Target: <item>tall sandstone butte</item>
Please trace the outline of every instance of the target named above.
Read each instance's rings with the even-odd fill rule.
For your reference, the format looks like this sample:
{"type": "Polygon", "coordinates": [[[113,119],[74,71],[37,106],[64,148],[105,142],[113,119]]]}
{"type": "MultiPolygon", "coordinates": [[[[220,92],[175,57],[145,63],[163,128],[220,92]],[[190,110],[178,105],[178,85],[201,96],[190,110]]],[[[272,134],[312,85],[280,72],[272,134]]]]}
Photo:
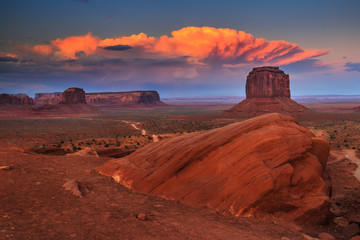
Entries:
{"type": "Polygon", "coordinates": [[[294,114],[302,113],[309,110],[307,108],[290,99],[290,90],[289,86],[290,84],[289,75],[284,73],[279,67],[266,66],[262,67],[255,67],[248,75],[246,81],[246,99],[241,102],[230,109],[226,112],[247,115],[260,115],[265,113],[276,112],[294,114]]]}
{"type": "Polygon", "coordinates": [[[69,88],[63,92],[60,98],[60,104],[86,104],[85,92],[83,89],[79,88],[69,88]]]}
{"type": "Polygon", "coordinates": [[[178,200],[193,206],[204,206],[237,216],[248,216],[266,213],[273,214],[290,219],[305,222],[322,223],[327,220],[330,204],[326,165],[330,147],[327,141],[320,138],[315,137],[313,133],[299,125],[295,118],[277,113],[271,113],[216,129],[174,137],[160,142],[150,144],[123,158],[111,160],[97,168],[97,172],[111,177],[119,183],[131,189],[144,193],[148,193],[160,196],[166,199],[178,200]]]}

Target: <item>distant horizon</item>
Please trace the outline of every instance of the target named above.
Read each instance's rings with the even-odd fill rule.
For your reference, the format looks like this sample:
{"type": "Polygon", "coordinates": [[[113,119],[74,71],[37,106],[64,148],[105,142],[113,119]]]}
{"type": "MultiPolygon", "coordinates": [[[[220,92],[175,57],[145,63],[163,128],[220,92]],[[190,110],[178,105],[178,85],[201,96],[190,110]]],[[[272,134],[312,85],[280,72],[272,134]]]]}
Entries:
{"type": "Polygon", "coordinates": [[[358,45],[360,14],[360,1],[352,0],[305,0],[301,1],[263,0],[249,1],[227,0],[222,1],[208,0],[189,1],[143,0],[122,1],[78,0],[49,1],[43,0],[30,1],[26,0],[1,0],[0,8],[0,92],[11,93],[23,92],[29,95],[39,92],[52,92],[65,90],[69,86],[81,86],[88,92],[106,92],[110,90],[125,91],[155,89],[162,97],[181,96],[237,96],[245,93],[245,82],[247,74],[255,67],[266,66],[277,66],[290,76],[290,86],[292,95],[360,95],[360,49],[358,45]]]}
{"type": "MultiPolygon", "coordinates": [[[[205,98],[203,99],[210,98],[236,98],[243,99],[247,97],[244,95],[207,95],[181,96],[167,96],[163,97],[158,91],[153,89],[152,90],[148,89],[150,90],[140,90],[118,91],[105,91],[89,92],[85,90],[85,94],[90,93],[88,94],[95,93],[107,93],[138,92],[155,91],[159,93],[161,99],[177,99],[184,98],[182,99],[201,98],[205,98]]],[[[293,97],[297,98],[302,97],[359,97],[360,99],[360,94],[313,94],[305,95],[307,94],[303,95],[291,95],[291,99],[293,97]]],[[[0,94],[4,94],[3,93],[12,95],[19,94],[25,94],[32,98],[35,98],[35,94],[38,93],[60,93],[64,92],[67,88],[62,91],[48,91],[36,92],[31,94],[24,92],[17,92],[13,93],[5,92],[0,92],[0,94]]],[[[77,87],[80,88],[82,87],[77,87]]]]}

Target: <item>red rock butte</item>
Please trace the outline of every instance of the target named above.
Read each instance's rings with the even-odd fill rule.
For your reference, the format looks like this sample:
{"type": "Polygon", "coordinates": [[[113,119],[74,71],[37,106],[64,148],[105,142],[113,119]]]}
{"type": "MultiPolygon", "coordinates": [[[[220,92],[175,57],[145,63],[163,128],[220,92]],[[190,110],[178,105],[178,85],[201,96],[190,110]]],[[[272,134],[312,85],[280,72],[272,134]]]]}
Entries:
{"type": "Polygon", "coordinates": [[[290,84],[289,75],[284,73],[279,67],[266,66],[262,67],[255,67],[248,75],[246,81],[246,99],[225,112],[246,115],[260,115],[266,113],[274,112],[287,113],[295,115],[310,110],[290,99],[290,90],[289,86],[290,84]]]}
{"type": "Polygon", "coordinates": [[[86,104],[85,92],[83,89],[79,88],[69,88],[63,92],[60,98],[60,104],[86,104]]]}
{"type": "Polygon", "coordinates": [[[227,213],[237,216],[248,216],[262,214],[272,214],[294,220],[305,222],[322,223],[327,220],[330,205],[328,176],[325,168],[330,148],[328,141],[316,137],[308,130],[298,125],[295,118],[277,113],[271,113],[212,130],[179,136],[148,145],[125,157],[108,161],[96,169],[100,173],[111,177],[117,182],[130,189],[160,196],[166,199],[178,200],[189,205],[212,208],[222,213],[227,213]]]}

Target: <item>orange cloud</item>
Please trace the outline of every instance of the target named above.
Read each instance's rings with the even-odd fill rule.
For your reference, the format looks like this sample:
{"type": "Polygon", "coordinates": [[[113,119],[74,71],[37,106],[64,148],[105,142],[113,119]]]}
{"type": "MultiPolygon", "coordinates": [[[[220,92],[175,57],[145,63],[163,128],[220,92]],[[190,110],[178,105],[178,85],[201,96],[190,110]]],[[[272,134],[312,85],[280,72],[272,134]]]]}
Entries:
{"type": "Polygon", "coordinates": [[[17,58],[19,57],[15,54],[10,53],[6,53],[0,52],[0,57],[6,57],[17,58]]]}
{"type": "Polygon", "coordinates": [[[32,49],[34,52],[42,55],[49,55],[54,52],[54,47],[50,45],[35,45],[32,49]]]}
{"type": "Polygon", "coordinates": [[[81,51],[88,55],[91,54],[95,53],[96,50],[98,46],[100,40],[98,37],[94,37],[91,33],[86,34],[88,35],[82,36],[76,36],[68,37],[64,39],[57,39],[53,41],[51,41],[51,45],[55,46],[57,50],[56,53],[60,55],[61,57],[66,58],[76,58],[76,53],[81,51]]]}
{"type": "Polygon", "coordinates": [[[50,42],[50,44],[36,45],[31,48],[27,46],[24,46],[20,49],[30,52],[34,52],[34,53],[47,56],[52,54],[56,57],[63,59],[73,59],[77,58],[76,54],[81,51],[88,55],[95,53],[100,41],[99,37],[94,37],[90,32],[86,35],[82,36],[72,36],[62,39],[57,39],[50,42]]]}
{"type": "Polygon", "coordinates": [[[164,35],[157,38],[149,36],[144,33],[111,38],[101,39],[89,33],[83,36],[72,36],[62,39],[57,39],[52,41],[46,45],[36,45],[31,48],[27,47],[27,51],[34,52],[41,55],[50,55],[60,59],[74,59],[78,58],[77,52],[82,52],[87,55],[96,54],[100,55],[104,58],[117,56],[118,53],[112,53],[98,50],[108,46],[127,45],[141,50],[132,55],[127,53],[126,57],[130,57],[139,58],[148,56],[155,57],[181,57],[186,56],[190,64],[204,67],[209,61],[221,63],[224,66],[238,65],[243,63],[285,65],[292,63],[327,54],[327,50],[302,49],[299,45],[280,40],[276,41],[267,41],[261,38],[256,38],[251,34],[241,31],[225,28],[201,27],[186,27],[172,32],[170,36],[164,35]],[[145,55],[148,53],[152,55],[145,55]]]}
{"type": "Polygon", "coordinates": [[[158,38],[150,37],[143,33],[136,35],[132,35],[129,37],[109,38],[101,41],[99,45],[105,46],[121,44],[122,45],[129,45],[133,47],[143,47],[146,51],[166,55],[189,56],[197,58],[200,61],[205,59],[214,57],[220,60],[233,60],[240,59],[245,62],[249,62],[260,61],[265,63],[280,64],[287,64],[326,54],[329,52],[326,50],[312,50],[302,49],[299,45],[283,41],[267,41],[264,39],[256,38],[250,34],[244,32],[226,28],[200,27],[186,27],[176,31],[173,31],[170,37],[165,35],[158,38]]]}

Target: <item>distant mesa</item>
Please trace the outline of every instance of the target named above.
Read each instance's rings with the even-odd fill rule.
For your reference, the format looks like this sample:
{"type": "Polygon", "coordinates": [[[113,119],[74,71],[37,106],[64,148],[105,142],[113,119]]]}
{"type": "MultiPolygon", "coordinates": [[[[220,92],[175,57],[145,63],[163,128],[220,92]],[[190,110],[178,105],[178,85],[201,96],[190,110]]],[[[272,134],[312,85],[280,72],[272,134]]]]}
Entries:
{"type": "Polygon", "coordinates": [[[150,144],[123,158],[111,160],[97,168],[98,172],[104,175],[110,176],[117,182],[128,188],[142,193],[158,195],[166,199],[178,200],[190,205],[213,208],[222,213],[227,213],[237,216],[249,216],[267,213],[303,222],[322,223],[327,220],[330,204],[327,172],[325,168],[330,147],[327,141],[316,137],[308,130],[298,125],[297,121],[292,117],[276,113],[271,113],[216,129],[174,137],[157,143],[150,144]]]}
{"type": "MultiPolygon", "coordinates": [[[[130,107],[140,107],[163,106],[167,105],[160,100],[159,92],[155,91],[131,91],[127,92],[103,92],[85,93],[85,100],[87,104],[97,106],[106,106],[106,105],[130,107]]],[[[35,103],[38,105],[55,104],[60,103],[62,97],[62,93],[35,93],[35,103]]]]}
{"type": "Polygon", "coordinates": [[[158,91],[130,91],[128,92],[110,92],[86,93],[86,99],[89,104],[94,105],[112,105],[133,106],[156,106],[167,105],[160,101],[160,97],[158,91]]]}
{"type": "Polygon", "coordinates": [[[84,89],[72,87],[74,88],[69,88],[63,92],[60,98],[59,104],[86,104],[85,93],[84,89]]]}
{"type": "Polygon", "coordinates": [[[249,115],[259,115],[272,112],[286,113],[294,115],[310,110],[290,99],[289,76],[277,67],[267,66],[262,67],[255,67],[248,75],[246,81],[246,99],[225,112],[236,114],[249,115]]]}
{"type": "Polygon", "coordinates": [[[2,93],[4,94],[0,94],[0,105],[5,105],[9,106],[12,105],[17,106],[21,106],[34,105],[34,102],[32,98],[25,94],[10,94],[2,93]]]}
{"type": "Polygon", "coordinates": [[[36,107],[32,109],[32,114],[43,116],[41,115],[49,116],[47,115],[54,116],[62,115],[81,114],[96,114],[100,112],[94,108],[86,103],[85,93],[84,89],[73,87],[62,92],[60,96],[55,96],[59,93],[54,93],[36,94],[39,98],[37,99],[52,99],[56,98],[58,99],[57,103],[52,105],[48,104],[36,107]]]}
{"type": "Polygon", "coordinates": [[[62,94],[62,92],[56,92],[52,93],[35,93],[34,103],[37,105],[51,105],[59,103],[60,99],[60,97],[62,94]]]}
{"type": "Polygon", "coordinates": [[[60,97],[62,94],[62,92],[55,92],[51,93],[35,93],[35,99],[38,99],[44,97],[60,97]]]}

